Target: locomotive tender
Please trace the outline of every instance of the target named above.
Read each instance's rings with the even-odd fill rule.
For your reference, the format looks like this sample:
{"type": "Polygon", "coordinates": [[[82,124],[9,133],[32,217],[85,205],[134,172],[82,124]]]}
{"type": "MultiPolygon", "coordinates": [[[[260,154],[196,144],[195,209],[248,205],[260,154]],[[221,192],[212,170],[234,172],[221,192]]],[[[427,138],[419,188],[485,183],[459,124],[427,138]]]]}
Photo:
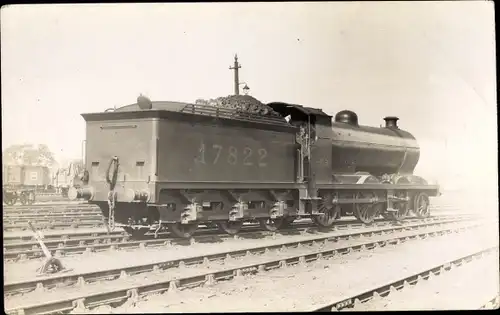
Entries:
{"type": "Polygon", "coordinates": [[[412,174],[419,159],[419,147],[414,137],[397,127],[397,117],[385,117],[386,125],[380,128],[359,125],[357,114],[346,110],[337,113],[334,119],[319,109],[278,102],[266,104],[281,116],[269,117],[208,106],[176,102],[151,102],[145,107],[138,102],[109,112],[81,114],[86,121],[86,168],[89,173],[87,186],[70,189],[69,198],[82,198],[100,207],[111,228],[117,223],[133,235],[141,235],[152,229],[157,232],[165,228],[180,237],[191,237],[199,224],[216,224],[224,231],[230,234],[238,233],[244,221],[259,221],[262,227],[272,231],[289,224],[297,217],[310,217],[318,226],[329,227],[341,216],[352,215],[364,223],[369,223],[379,216],[398,220],[409,215],[410,211],[422,218],[429,215],[429,196],[438,196],[439,186],[429,184],[422,178],[412,174]]]}

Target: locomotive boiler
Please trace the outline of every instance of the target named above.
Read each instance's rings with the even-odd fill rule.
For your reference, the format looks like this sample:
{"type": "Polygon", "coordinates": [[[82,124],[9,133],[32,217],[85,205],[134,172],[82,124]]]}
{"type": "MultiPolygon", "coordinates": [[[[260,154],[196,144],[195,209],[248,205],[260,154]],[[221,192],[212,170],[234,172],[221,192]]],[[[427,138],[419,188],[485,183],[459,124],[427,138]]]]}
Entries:
{"type": "Polygon", "coordinates": [[[414,137],[397,126],[397,117],[386,117],[386,127],[378,128],[358,125],[358,116],[352,111],[341,111],[333,118],[321,110],[298,105],[276,102],[267,104],[277,115],[265,116],[211,106],[174,102],[142,102],[134,103],[109,112],[81,114],[86,121],[86,166],[89,176],[87,185],[69,190],[70,199],[83,198],[100,207],[111,228],[117,223],[134,236],[152,230],[158,232],[166,228],[179,237],[190,237],[199,224],[216,224],[224,231],[231,234],[237,233],[245,221],[258,221],[264,229],[275,230],[289,224],[297,217],[310,217],[318,225],[328,227],[343,215],[352,215],[367,224],[379,216],[400,220],[412,213],[420,217],[429,216],[429,197],[438,195],[439,187],[427,183],[424,179],[412,174],[419,158],[419,147],[414,137]]]}

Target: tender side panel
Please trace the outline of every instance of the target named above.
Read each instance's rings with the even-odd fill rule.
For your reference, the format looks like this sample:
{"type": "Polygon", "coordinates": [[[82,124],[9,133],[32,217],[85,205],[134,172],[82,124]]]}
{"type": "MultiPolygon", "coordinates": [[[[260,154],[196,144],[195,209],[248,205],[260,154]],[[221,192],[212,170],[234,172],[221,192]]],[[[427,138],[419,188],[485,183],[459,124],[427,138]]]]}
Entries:
{"type": "MultiPolygon", "coordinates": [[[[118,201],[125,201],[123,196],[131,189],[138,190],[148,188],[148,182],[154,175],[154,154],[150,153],[155,150],[156,137],[153,136],[155,119],[135,119],[104,121],[88,121],[86,139],[86,167],[89,172],[89,185],[95,189],[95,195],[93,201],[107,200],[107,195],[110,187],[106,181],[106,173],[111,160],[115,156],[119,158],[119,164],[116,189],[118,195],[118,201]]],[[[113,171],[109,170],[110,179],[113,171]]]]}
{"type": "Polygon", "coordinates": [[[178,182],[247,182],[270,183],[293,183],[295,179],[295,159],[296,153],[295,136],[294,132],[283,132],[223,125],[220,121],[193,124],[186,122],[169,119],[161,119],[159,133],[159,181],[178,182]]]}

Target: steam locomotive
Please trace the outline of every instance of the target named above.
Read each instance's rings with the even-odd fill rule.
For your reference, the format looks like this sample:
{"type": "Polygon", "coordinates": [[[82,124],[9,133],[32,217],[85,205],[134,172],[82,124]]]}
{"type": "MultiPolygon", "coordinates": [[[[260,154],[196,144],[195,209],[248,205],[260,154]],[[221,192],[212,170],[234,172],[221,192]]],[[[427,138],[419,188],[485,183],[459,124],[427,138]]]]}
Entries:
{"type": "Polygon", "coordinates": [[[354,216],[364,223],[371,223],[378,216],[398,220],[412,214],[422,218],[429,216],[429,197],[439,195],[439,187],[413,174],[419,159],[420,149],[416,140],[410,133],[398,128],[398,117],[385,117],[385,127],[359,126],[357,113],[347,110],[339,111],[333,118],[319,109],[279,102],[265,104],[279,115],[265,116],[210,106],[176,102],[150,102],[145,105],[139,102],[112,111],[82,114],[86,122],[86,165],[88,180],[82,187],[69,189],[70,199],[81,198],[99,206],[110,227],[121,226],[132,235],[141,235],[151,230],[158,232],[165,229],[180,237],[191,237],[200,224],[215,224],[222,230],[230,234],[238,233],[245,221],[258,221],[264,229],[273,231],[290,224],[298,217],[310,217],[318,226],[329,227],[342,216],[354,216]]]}

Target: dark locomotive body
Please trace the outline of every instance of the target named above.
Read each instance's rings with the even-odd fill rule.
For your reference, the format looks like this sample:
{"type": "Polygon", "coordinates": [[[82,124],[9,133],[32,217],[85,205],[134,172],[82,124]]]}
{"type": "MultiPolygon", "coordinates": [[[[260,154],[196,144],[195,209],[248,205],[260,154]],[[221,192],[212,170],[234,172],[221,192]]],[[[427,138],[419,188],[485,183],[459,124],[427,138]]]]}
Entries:
{"type": "Polygon", "coordinates": [[[141,109],[136,103],[111,112],[83,114],[87,123],[86,168],[89,172],[88,185],[70,191],[70,198],[84,198],[98,205],[110,222],[117,222],[130,232],[154,229],[158,231],[166,226],[175,234],[181,236],[191,236],[199,223],[216,223],[227,233],[236,233],[243,221],[257,220],[267,229],[274,230],[300,216],[310,216],[318,225],[329,226],[341,215],[353,215],[367,224],[378,216],[402,218],[412,209],[420,216],[428,216],[428,211],[416,210],[428,204],[428,196],[438,195],[438,187],[427,184],[424,179],[412,174],[419,158],[419,148],[413,136],[397,127],[396,118],[388,117],[384,128],[360,126],[356,114],[349,111],[339,112],[332,123],[332,117],[317,109],[282,103],[268,104],[280,117],[267,117],[208,106],[171,102],[153,102],[150,109],[141,109]]]}

